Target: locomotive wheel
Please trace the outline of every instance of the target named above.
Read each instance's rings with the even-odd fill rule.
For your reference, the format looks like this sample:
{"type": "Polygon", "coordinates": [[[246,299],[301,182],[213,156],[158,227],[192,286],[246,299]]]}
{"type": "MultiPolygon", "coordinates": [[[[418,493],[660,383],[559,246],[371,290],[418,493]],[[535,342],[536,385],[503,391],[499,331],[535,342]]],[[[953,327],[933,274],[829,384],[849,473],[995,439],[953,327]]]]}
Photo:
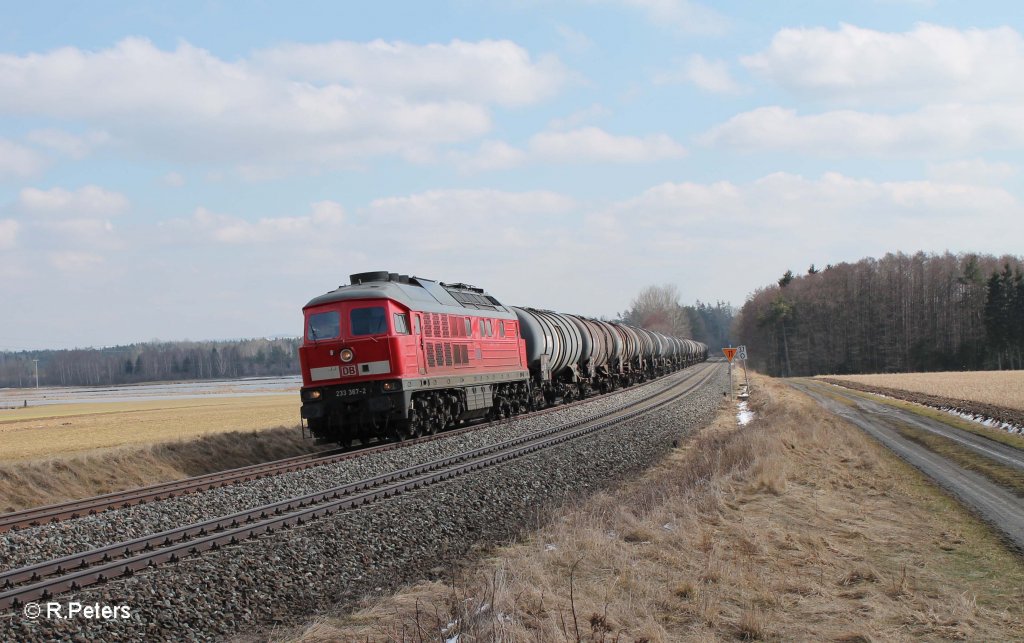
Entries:
{"type": "Polygon", "coordinates": [[[424,421],[414,409],[409,414],[409,418],[408,423],[409,427],[408,432],[408,436],[412,438],[417,438],[424,434],[424,421]]]}
{"type": "Polygon", "coordinates": [[[410,437],[410,429],[407,422],[400,422],[396,423],[391,431],[391,441],[401,442],[404,441],[410,437]]]}

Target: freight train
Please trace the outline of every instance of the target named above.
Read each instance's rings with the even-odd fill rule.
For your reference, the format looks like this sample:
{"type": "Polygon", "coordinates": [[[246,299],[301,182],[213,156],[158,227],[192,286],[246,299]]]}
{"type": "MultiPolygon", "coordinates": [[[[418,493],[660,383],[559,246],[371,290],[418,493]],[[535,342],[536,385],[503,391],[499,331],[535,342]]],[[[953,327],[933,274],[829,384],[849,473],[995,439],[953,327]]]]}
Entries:
{"type": "Polygon", "coordinates": [[[301,417],[315,438],[348,446],[354,440],[399,440],[429,434],[479,418],[497,419],[638,383],[707,360],[707,345],[624,324],[530,308],[506,306],[480,288],[461,283],[446,283],[387,272],[369,272],[351,275],[350,284],[313,299],[304,306],[305,336],[299,354],[303,379],[301,417]]]}

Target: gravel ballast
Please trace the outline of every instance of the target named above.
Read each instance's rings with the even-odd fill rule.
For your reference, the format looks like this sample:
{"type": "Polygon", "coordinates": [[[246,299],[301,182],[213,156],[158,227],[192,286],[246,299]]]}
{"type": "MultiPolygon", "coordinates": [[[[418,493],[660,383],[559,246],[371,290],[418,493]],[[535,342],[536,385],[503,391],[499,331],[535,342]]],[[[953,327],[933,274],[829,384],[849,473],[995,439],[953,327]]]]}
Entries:
{"type": "Polygon", "coordinates": [[[156,502],[152,502],[66,521],[0,534],[0,570],[14,569],[195,523],[342,485],[504,441],[525,434],[574,420],[602,414],[615,407],[635,401],[664,388],[667,384],[665,378],[591,400],[584,404],[554,411],[540,416],[518,419],[459,435],[334,463],[156,502]]]}
{"type": "MultiPolygon", "coordinates": [[[[0,638],[17,640],[73,638],[84,640],[207,640],[298,621],[316,611],[349,606],[366,594],[388,591],[410,581],[428,577],[432,570],[464,557],[472,548],[506,541],[521,532],[525,525],[536,525],[541,514],[571,499],[586,495],[653,463],[670,448],[674,440],[711,420],[721,400],[726,372],[722,370],[702,388],[661,409],[576,440],[493,467],[293,529],[162,567],[73,595],[60,596],[56,602],[130,606],[130,619],[28,619],[17,613],[0,619],[0,638]]],[[[547,425],[568,421],[551,414],[537,418],[547,425]]],[[[592,416],[594,409],[588,405],[564,410],[592,416]]],[[[636,388],[619,395],[647,394],[636,388]]],[[[451,452],[479,446],[462,444],[451,452]]],[[[420,461],[441,457],[434,452],[420,461]]],[[[392,462],[381,467],[409,466],[392,462]]],[[[443,445],[445,440],[419,446],[443,445]]],[[[619,397],[610,406],[625,402],[619,397]]],[[[486,431],[511,428],[512,424],[486,431]]]]}

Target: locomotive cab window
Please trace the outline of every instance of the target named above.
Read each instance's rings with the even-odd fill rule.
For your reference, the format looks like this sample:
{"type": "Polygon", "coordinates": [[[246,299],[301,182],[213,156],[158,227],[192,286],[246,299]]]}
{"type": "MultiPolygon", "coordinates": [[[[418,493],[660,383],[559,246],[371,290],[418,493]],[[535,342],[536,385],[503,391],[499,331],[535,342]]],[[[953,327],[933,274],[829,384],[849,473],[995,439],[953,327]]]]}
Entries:
{"type": "Polygon", "coordinates": [[[421,335],[420,317],[415,315],[414,320],[414,333],[417,335],[421,335]]]}
{"type": "Polygon", "coordinates": [[[500,337],[504,337],[506,336],[505,325],[504,321],[499,321],[498,328],[499,326],[499,335],[500,337]]]}
{"type": "Polygon", "coordinates": [[[353,309],[350,314],[351,336],[362,336],[379,334],[383,334],[387,332],[386,312],[383,307],[353,309]]]}
{"type": "Polygon", "coordinates": [[[493,336],[493,329],[492,322],[489,318],[486,322],[487,336],[493,336]]]}
{"type": "Polygon", "coordinates": [[[394,326],[396,334],[408,335],[409,331],[408,320],[406,314],[394,313],[394,326]]]}
{"type": "Polygon", "coordinates": [[[340,334],[340,313],[337,311],[329,311],[327,312],[311,314],[308,322],[307,339],[314,341],[337,338],[340,334]]]}
{"type": "Polygon", "coordinates": [[[465,319],[465,332],[466,330],[465,337],[473,337],[472,329],[472,325],[471,318],[467,317],[465,319]]]}

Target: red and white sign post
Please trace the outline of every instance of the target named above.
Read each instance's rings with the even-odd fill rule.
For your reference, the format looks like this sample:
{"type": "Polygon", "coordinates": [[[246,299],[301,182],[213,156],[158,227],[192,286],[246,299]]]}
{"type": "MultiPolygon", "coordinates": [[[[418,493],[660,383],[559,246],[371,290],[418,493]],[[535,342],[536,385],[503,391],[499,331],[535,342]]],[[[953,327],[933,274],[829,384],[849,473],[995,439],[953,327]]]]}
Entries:
{"type": "Polygon", "coordinates": [[[729,363],[729,395],[730,399],[733,399],[732,381],[732,362],[738,350],[739,349],[731,347],[726,348],[722,347],[722,351],[729,363]]]}

